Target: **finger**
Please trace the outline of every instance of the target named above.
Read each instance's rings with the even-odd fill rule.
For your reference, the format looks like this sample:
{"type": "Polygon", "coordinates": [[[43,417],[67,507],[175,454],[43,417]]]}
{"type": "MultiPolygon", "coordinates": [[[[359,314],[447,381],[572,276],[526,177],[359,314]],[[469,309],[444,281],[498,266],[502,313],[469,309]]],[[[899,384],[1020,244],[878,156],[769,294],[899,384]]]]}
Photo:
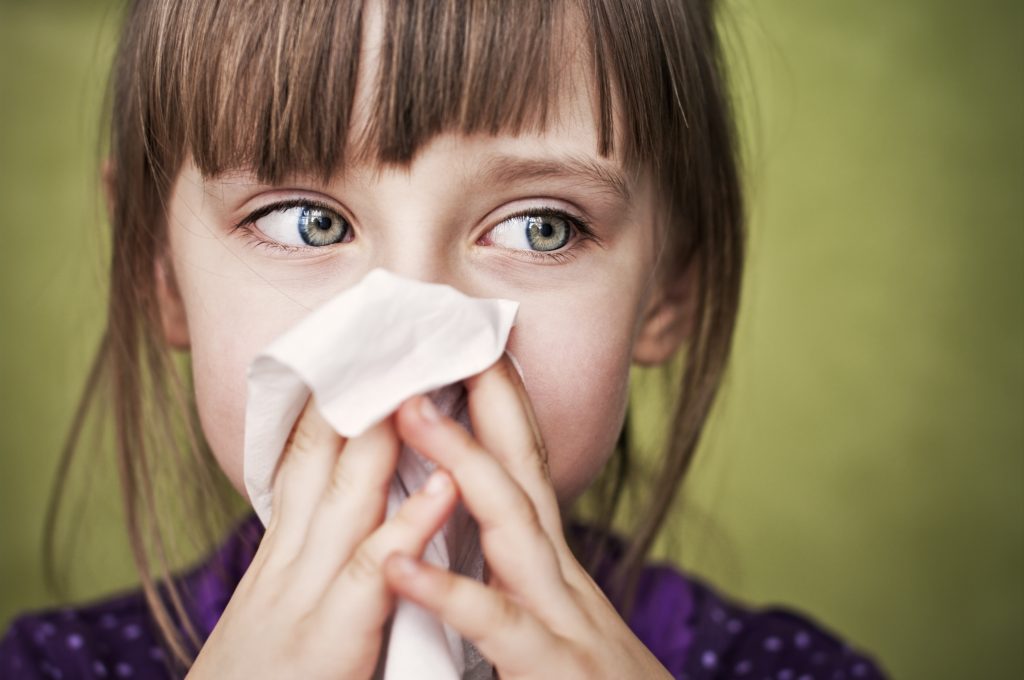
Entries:
{"type": "Polygon", "coordinates": [[[551,484],[546,451],[529,398],[519,375],[508,355],[504,354],[497,362],[481,373],[466,380],[470,416],[474,434],[484,448],[500,460],[530,498],[536,509],[542,526],[552,539],[564,540],[557,498],[551,484]]]}
{"type": "Polygon", "coordinates": [[[480,446],[466,430],[453,420],[439,414],[428,397],[416,397],[404,403],[397,412],[396,421],[400,435],[406,443],[450,472],[454,478],[466,507],[479,524],[481,545],[490,568],[507,586],[539,607],[556,606],[567,597],[559,561],[549,537],[541,526],[531,500],[500,463],[480,446]]]}
{"type": "Polygon", "coordinates": [[[388,584],[395,593],[425,608],[475,644],[481,653],[507,676],[514,676],[537,667],[553,667],[546,659],[555,653],[557,638],[535,617],[506,595],[479,582],[406,556],[396,555],[388,559],[384,569],[388,584]]]}
{"type": "Polygon", "coordinates": [[[290,557],[296,554],[304,541],[306,532],[318,501],[328,483],[337,455],[344,441],[321,416],[311,396],[290,432],[278,464],[273,484],[271,519],[267,531],[268,537],[272,537],[275,552],[281,557],[290,557]]]}
{"type": "Polygon", "coordinates": [[[350,439],[343,448],[328,476],[328,482],[322,492],[298,560],[302,569],[301,575],[315,583],[324,583],[335,576],[347,561],[356,547],[384,520],[388,490],[395,470],[401,445],[391,419],[387,418],[359,436],[350,439]]]}
{"type": "Polygon", "coordinates": [[[418,556],[422,554],[430,540],[442,527],[455,507],[457,496],[455,485],[446,471],[436,470],[420,490],[411,495],[393,516],[372,533],[358,548],[333,583],[324,598],[327,623],[331,625],[349,625],[353,612],[357,611],[366,631],[374,631],[382,625],[390,614],[393,606],[393,597],[384,578],[383,565],[388,556],[394,553],[418,556]],[[345,621],[330,617],[336,612],[344,612],[345,621]]]}

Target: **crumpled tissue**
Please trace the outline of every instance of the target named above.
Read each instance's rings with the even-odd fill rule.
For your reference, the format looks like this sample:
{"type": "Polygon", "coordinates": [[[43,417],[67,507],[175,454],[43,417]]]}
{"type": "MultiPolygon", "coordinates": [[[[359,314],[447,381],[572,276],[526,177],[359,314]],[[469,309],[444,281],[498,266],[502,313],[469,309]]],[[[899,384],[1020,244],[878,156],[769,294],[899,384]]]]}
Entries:
{"type": "MultiPolygon", "coordinates": [[[[374,269],[354,286],[338,294],[264,349],[249,366],[243,465],[246,492],[264,526],[270,521],[273,474],[290,432],[310,394],[324,419],[343,437],[356,437],[392,413],[406,398],[427,392],[440,410],[470,429],[462,380],[484,370],[499,359],[504,350],[519,307],[516,301],[472,298],[447,285],[426,283],[401,277],[382,269],[374,269]]],[[[468,641],[413,603],[400,599],[392,622],[383,669],[384,680],[446,680],[491,677],[491,667],[468,641]]],[[[475,524],[461,505],[441,532],[434,536],[423,555],[426,561],[481,580],[483,561],[475,524]]],[[[426,480],[435,465],[404,445],[388,495],[388,516],[426,480]]]]}

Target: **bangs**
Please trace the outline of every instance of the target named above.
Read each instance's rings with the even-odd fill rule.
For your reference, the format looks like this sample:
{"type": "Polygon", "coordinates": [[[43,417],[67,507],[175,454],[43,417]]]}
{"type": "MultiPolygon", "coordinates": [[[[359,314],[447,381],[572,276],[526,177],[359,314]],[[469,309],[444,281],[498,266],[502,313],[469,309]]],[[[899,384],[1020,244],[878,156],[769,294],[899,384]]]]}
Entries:
{"type": "Polygon", "coordinates": [[[725,93],[724,66],[714,27],[713,0],[462,0],[284,0],[275,3],[259,0],[149,0],[132,4],[115,68],[111,149],[122,169],[134,168],[154,178],[157,192],[163,200],[183,161],[189,156],[206,177],[237,170],[250,172],[263,182],[276,185],[291,174],[331,178],[345,163],[409,164],[422,146],[441,133],[512,135],[543,132],[561,112],[560,104],[582,91],[594,109],[597,154],[616,157],[626,171],[650,170],[660,186],[668,212],[690,226],[738,220],[739,194],[730,103],[725,93]]]}
{"type": "Polygon", "coordinates": [[[361,55],[379,46],[362,44],[371,7],[360,1],[264,2],[260,0],[238,3],[194,2],[165,3],[151,54],[155,54],[148,122],[155,146],[188,152],[204,176],[240,168],[251,169],[261,180],[273,183],[292,172],[328,177],[351,157],[386,164],[408,164],[422,145],[441,132],[512,134],[545,129],[549,116],[549,100],[560,91],[569,46],[581,41],[567,31],[566,3],[550,0],[518,0],[511,2],[392,0],[383,3],[380,41],[375,80],[359,106],[368,106],[367,124],[353,136],[352,126],[361,55]]]}

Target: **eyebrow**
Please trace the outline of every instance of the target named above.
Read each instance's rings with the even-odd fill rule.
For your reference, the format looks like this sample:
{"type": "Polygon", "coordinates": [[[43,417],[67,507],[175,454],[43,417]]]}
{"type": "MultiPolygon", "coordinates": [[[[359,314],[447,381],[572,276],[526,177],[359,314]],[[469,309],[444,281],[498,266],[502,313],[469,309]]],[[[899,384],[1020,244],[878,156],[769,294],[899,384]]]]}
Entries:
{"type": "Polygon", "coordinates": [[[572,179],[579,180],[600,190],[611,193],[626,202],[630,202],[631,194],[629,184],[624,173],[611,164],[599,162],[587,156],[569,155],[548,159],[529,158],[512,155],[494,155],[489,157],[482,163],[482,175],[488,181],[495,184],[512,184],[524,181],[540,179],[572,179]]]}

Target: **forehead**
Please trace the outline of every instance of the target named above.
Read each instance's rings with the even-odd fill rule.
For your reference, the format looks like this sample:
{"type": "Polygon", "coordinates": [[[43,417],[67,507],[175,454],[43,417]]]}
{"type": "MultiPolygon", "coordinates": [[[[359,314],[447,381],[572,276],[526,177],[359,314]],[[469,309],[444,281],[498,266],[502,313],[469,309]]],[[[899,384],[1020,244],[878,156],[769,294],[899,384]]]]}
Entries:
{"type": "Polygon", "coordinates": [[[348,164],[408,165],[425,144],[449,132],[469,137],[518,137],[570,143],[577,152],[585,147],[590,155],[600,157],[610,126],[610,86],[595,79],[590,35],[583,15],[573,3],[554,0],[519,0],[507,3],[412,3],[384,0],[369,2],[329,2],[325,0],[280,17],[280,3],[266,3],[251,16],[228,16],[200,25],[226,40],[202,39],[189,46],[195,84],[182,90],[185,149],[205,176],[243,168],[270,182],[292,174],[332,175],[348,164]]]}

